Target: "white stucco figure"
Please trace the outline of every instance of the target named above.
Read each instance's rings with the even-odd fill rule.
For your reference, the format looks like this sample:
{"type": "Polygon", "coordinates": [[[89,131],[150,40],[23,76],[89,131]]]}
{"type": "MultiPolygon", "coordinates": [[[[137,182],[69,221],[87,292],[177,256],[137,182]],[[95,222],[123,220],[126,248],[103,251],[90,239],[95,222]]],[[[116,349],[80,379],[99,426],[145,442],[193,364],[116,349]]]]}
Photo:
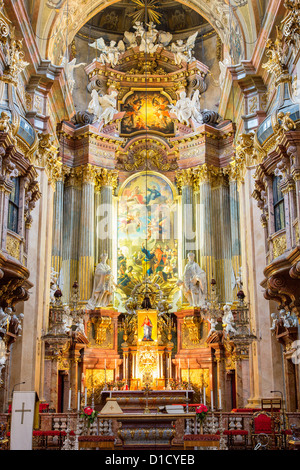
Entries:
{"type": "Polygon", "coordinates": [[[107,254],[102,254],[100,263],[96,267],[94,278],[93,290],[91,299],[88,301],[87,308],[92,310],[98,307],[105,307],[111,302],[114,290],[115,285],[113,280],[112,271],[110,267],[107,263],[107,254]]]}
{"type": "Polygon", "coordinates": [[[212,318],[209,320],[210,324],[210,330],[208,336],[208,337],[213,333],[216,331],[217,320],[213,318],[212,318]]]}
{"type": "Polygon", "coordinates": [[[106,45],[104,39],[101,37],[91,44],[88,45],[100,52],[99,56],[96,60],[97,60],[104,65],[107,64],[115,67],[117,64],[121,53],[125,52],[125,43],[121,40],[117,43],[111,39],[109,45],[106,45]]]}
{"type": "Polygon", "coordinates": [[[171,43],[170,48],[171,52],[175,53],[174,54],[175,65],[181,65],[182,61],[184,61],[188,63],[193,61],[194,59],[192,53],[195,43],[196,38],[198,34],[198,32],[197,32],[192,35],[185,41],[181,39],[176,40],[175,42],[171,43]]]}
{"type": "Polygon", "coordinates": [[[95,115],[95,120],[100,120],[102,112],[102,108],[99,101],[99,96],[98,92],[94,89],[91,93],[91,100],[89,103],[88,108],[88,112],[95,115]]]}
{"type": "Polygon", "coordinates": [[[189,119],[193,119],[195,121],[199,124],[202,124],[203,121],[202,116],[200,109],[199,94],[199,90],[196,90],[194,94],[192,99],[186,96],[186,91],[180,91],[179,99],[174,106],[172,103],[169,107],[170,111],[175,114],[180,123],[189,124],[189,119]]]}
{"type": "Polygon", "coordinates": [[[105,124],[113,120],[114,115],[118,113],[117,106],[117,100],[116,98],[118,94],[117,91],[113,90],[108,94],[103,95],[105,96],[99,96],[99,102],[102,109],[101,119],[103,119],[105,124]]]}
{"type": "Polygon", "coordinates": [[[195,261],[195,257],[194,253],[188,253],[188,261],[185,267],[183,278],[183,280],[178,282],[178,285],[182,285],[183,289],[183,293],[187,300],[190,306],[199,307],[204,305],[207,289],[206,284],[206,274],[199,266],[195,261]]]}
{"type": "Polygon", "coordinates": [[[277,312],[273,312],[272,314],[271,312],[272,324],[270,330],[272,331],[276,331],[275,330],[279,317],[279,313],[277,312]]]}
{"type": "Polygon", "coordinates": [[[114,90],[109,93],[104,95],[105,96],[100,96],[96,90],[92,90],[91,95],[92,98],[88,106],[88,112],[95,115],[95,120],[100,120],[98,121],[104,120],[104,123],[107,124],[112,120],[114,116],[118,111],[116,107],[117,106],[117,102],[116,98],[118,93],[114,90]]]}
{"type": "Polygon", "coordinates": [[[66,57],[64,57],[62,62],[62,66],[64,67],[66,75],[70,90],[72,92],[74,88],[75,83],[74,74],[74,69],[79,67],[82,66],[86,65],[86,63],[82,63],[76,64],[76,58],[75,58],[69,62],[68,61],[66,57]]]}
{"type": "Polygon", "coordinates": [[[233,325],[234,323],[234,318],[229,304],[225,304],[223,308],[224,314],[223,313],[222,324],[225,332],[228,336],[230,333],[235,334],[236,334],[236,330],[233,325]]]}

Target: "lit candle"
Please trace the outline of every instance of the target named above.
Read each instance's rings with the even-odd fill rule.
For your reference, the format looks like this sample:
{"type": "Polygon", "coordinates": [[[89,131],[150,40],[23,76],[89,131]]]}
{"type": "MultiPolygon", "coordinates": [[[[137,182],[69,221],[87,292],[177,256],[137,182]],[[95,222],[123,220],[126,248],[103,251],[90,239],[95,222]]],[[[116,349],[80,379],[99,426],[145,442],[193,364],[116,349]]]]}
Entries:
{"type": "Polygon", "coordinates": [[[211,391],[211,407],[212,411],[214,408],[213,393],[212,389],[211,391]]]}
{"type": "Polygon", "coordinates": [[[222,409],[221,396],[221,389],[219,389],[219,409],[222,409]]]}
{"type": "Polygon", "coordinates": [[[207,388],[203,387],[203,404],[206,405],[206,389],[207,388]]]}
{"type": "Polygon", "coordinates": [[[87,405],[87,387],[85,387],[85,398],[84,403],[86,407],[87,405]]]}
{"type": "Polygon", "coordinates": [[[70,387],[69,392],[69,397],[68,408],[70,411],[71,407],[71,394],[72,392],[70,387]]]}

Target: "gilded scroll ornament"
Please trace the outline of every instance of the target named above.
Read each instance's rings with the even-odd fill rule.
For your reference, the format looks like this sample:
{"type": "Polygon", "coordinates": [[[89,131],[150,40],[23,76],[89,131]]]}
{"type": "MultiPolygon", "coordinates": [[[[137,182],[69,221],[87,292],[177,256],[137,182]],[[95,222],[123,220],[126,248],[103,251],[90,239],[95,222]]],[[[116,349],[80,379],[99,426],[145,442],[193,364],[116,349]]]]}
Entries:
{"type": "Polygon", "coordinates": [[[276,258],[281,255],[283,254],[287,247],[286,238],[285,234],[280,237],[274,238],[273,241],[273,254],[274,258],[276,258]]]}

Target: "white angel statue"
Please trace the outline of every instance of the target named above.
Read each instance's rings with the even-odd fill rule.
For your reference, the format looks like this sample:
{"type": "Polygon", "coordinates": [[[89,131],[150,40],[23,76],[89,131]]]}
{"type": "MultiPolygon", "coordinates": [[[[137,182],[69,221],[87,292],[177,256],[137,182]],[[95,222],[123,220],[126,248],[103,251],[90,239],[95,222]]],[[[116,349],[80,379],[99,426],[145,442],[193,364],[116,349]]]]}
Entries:
{"type": "Polygon", "coordinates": [[[181,65],[182,61],[184,61],[188,63],[195,59],[193,58],[192,54],[192,51],[194,47],[196,38],[198,34],[198,32],[196,32],[188,38],[186,42],[185,42],[181,39],[176,40],[175,42],[171,44],[170,49],[174,54],[175,64],[177,65],[181,65]]]}
{"type": "Polygon", "coordinates": [[[118,113],[117,106],[117,100],[116,98],[118,94],[118,92],[114,90],[112,90],[109,94],[105,94],[103,97],[99,96],[99,101],[100,105],[102,108],[102,112],[101,117],[104,121],[105,124],[108,124],[108,122],[112,121],[115,114],[118,113]]]}
{"type": "Polygon", "coordinates": [[[100,51],[100,55],[96,60],[97,60],[104,65],[107,63],[109,65],[116,66],[118,62],[120,54],[125,51],[125,46],[124,41],[120,40],[117,45],[117,42],[112,40],[109,45],[106,45],[104,39],[101,37],[91,44],[88,45],[95,49],[100,51]]]}
{"type": "Polygon", "coordinates": [[[225,304],[223,308],[224,312],[222,320],[222,324],[224,328],[225,333],[228,335],[231,333],[234,334],[236,334],[236,329],[233,327],[234,319],[231,309],[229,304],[225,304]]]}
{"type": "Polygon", "coordinates": [[[128,49],[133,48],[138,46],[137,41],[136,34],[128,31],[125,31],[124,34],[124,40],[127,45],[127,47],[128,49]]]}
{"type": "Polygon", "coordinates": [[[172,103],[169,107],[170,111],[174,113],[179,121],[179,122],[188,124],[188,122],[191,116],[191,101],[190,99],[186,97],[186,93],[185,91],[181,91],[179,97],[179,99],[174,106],[172,103]]]}
{"type": "Polygon", "coordinates": [[[158,36],[158,31],[155,27],[154,23],[150,22],[148,25],[147,23],[148,29],[147,33],[144,33],[141,38],[140,48],[139,48],[141,52],[154,53],[155,53],[157,49],[159,46],[159,44],[156,44],[157,34],[158,36]]]}
{"type": "Polygon", "coordinates": [[[88,112],[95,115],[95,120],[100,120],[102,112],[102,108],[99,101],[99,97],[98,92],[94,89],[93,91],[92,89],[91,96],[92,98],[88,106],[88,112]]]}
{"type": "Polygon", "coordinates": [[[170,32],[160,31],[159,30],[158,37],[158,41],[159,45],[165,48],[168,46],[171,41],[173,36],[172,35],[170,32]]]}
{"type": "Polygon", "coordinates": [[[191,118],[196,122],[199,124],[201,124],[203,123],[203,119],[202,114],[200,108],[199,90],[197,89],[194,93],[194,94],[191,101],[191,118]]]}
{"type": "Polygon", "coordinates": [[[192,119],[199,124],[203,123],[202,115],[200,110],[199,95],[199,90],[196,90],[194,94],[192,99],[188,98],[185,91],[180,92],[179,99],[174,106],[172,103],[169,107],[170,111],[174,113],[179,121],[179,122],[189,124],[189,119],[192,119]]]}
{"type": "Polygon", "coordinates": [[[88,112],[95,115],[96,120],[100,120],[98,121],[104,120],[104,123],[107,124],[112,120],[114,116],[118,111],[116,107],[117,103],[116,97],[118,93],[114,90],[109,93],[102,96],[99,95],[96,90],[92,90],[91,94],[92,98],[88,106],[88,112]]]}
{"type": "Polygon", "coordinates": [[[64,68],[67,79],[71,93],[72,93],[75,84],[74,73],[74,69],[86,65],[86,63],[82,63],[76,64],[76,58],[75,58],[68,62],[68,60],[65,56],[62,61],[62,65],[64,68]]]}

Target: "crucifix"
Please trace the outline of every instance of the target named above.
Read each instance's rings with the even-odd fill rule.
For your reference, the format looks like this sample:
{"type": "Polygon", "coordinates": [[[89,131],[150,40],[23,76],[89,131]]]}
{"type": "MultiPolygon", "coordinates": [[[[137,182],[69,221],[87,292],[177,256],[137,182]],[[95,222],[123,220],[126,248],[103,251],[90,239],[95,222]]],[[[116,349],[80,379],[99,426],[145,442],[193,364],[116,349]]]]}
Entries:
{"type": "Polygon", "coordinates": [[[24,413],[27,412],[31,412],[31,410],[28,410],[24,409],[25,405],[24,401],[23,403],[22,401],[22,409],[20,410],[15,410],[15,412],[20,412],[22,413],[21,420],[21,424],[23,424],[24,418],[24,413]]]}

